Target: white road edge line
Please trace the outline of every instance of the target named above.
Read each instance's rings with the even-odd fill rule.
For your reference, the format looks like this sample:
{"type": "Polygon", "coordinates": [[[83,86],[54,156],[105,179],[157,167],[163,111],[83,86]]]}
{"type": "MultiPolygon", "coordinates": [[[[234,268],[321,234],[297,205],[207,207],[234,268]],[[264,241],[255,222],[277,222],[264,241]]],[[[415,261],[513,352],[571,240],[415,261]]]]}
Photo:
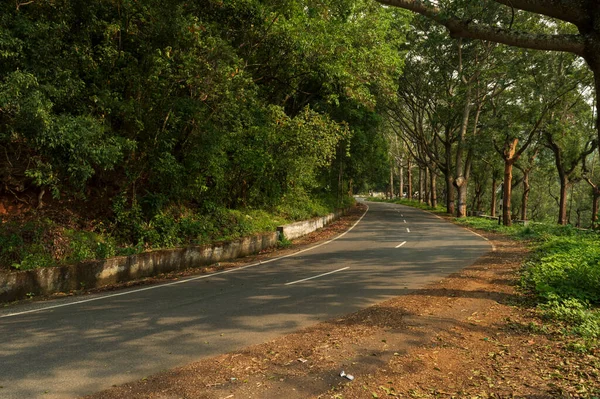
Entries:
{"type": "Polygon", "coordinates": [[[484,240],[489,242],[492,248],[492,251],[496,251],[496,246],[486,237],[470,229],[465,229],[467,230],[471,232],[471,233],[484,239],[484,240]]]}
{"type": "Polygon", "coordinates": [[[403,246],[408,242],[406,241],[405,241],[401,243],[397,246],[394,248],[399,248],[403,246]]]}
{"type": "Polygon", "coordinates": [[[283,284],[287,286],[302,282],[314,279],[328,275],[343,271],[348,269],[351,267],[346,267],[337,270],[321,274],[311,277],[283,284]]]}
{"type": "Polygon", "coordinates": [[[240,267],[204,275],[194,277],[187,279],[143,288],[130,291],[113,294],[62,304],[56,305],[20,312],[0,315],[0,319],[3,318],[11,317],[48,310],[71,306],[106,299],[123,296],[150,290],[182,284],[198,280],[204,279],[223,274],[230,273],[265,264],[270,263],[306,252],[328,244],[341,238],[355,228],[362,220],[369,211],[369,207],[366,203],[367,209],[363,214],[347,231],[332,239],[327,241],[294,253],[271,259],[240,267]]]}

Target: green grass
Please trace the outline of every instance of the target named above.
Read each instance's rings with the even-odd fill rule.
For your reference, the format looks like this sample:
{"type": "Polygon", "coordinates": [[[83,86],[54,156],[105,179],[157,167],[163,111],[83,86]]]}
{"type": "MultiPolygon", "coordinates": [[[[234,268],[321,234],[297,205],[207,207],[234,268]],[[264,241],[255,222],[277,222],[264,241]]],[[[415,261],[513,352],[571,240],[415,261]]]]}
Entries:
{"type": "Polygon", "coordinates": [[[597,232],[580,230],[569,226],[561,226],[535,223],[527,226],[502,226],[493,221],[479,218],[455,219],[460,224],[479,229],[498,232],[519,240],[528,240],[532,247],[532,255],[526,262],[521,273],[521,283],[523,288],[534,295],[544,318],[562,327],[565,333],[578,335],[586,340],[586,345],[597,346],[600,339],[600,237],[597,232]]]}

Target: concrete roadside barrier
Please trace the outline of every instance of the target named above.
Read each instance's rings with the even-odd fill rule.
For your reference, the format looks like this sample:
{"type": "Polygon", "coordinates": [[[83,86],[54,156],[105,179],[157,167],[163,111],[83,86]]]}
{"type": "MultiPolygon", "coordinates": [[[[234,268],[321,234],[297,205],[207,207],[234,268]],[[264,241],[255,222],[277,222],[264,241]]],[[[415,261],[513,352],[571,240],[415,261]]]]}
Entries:
{"type": "Polygon", "coordinates": [[[278,227],[276,232],[260,234],[231,241],[209,245],[151,251],[138,254],[84,262],[72,265],[42,268],[24,271],[0,271],[0,302],[8,302],[34,296],[45,295],[82,289],[95,288],[181,270],[205,266],[254,254],[277,245],[280,238],[293,239],[317,230],[340,217],[344,212],[340,211],[325,216],[278,227]]]}

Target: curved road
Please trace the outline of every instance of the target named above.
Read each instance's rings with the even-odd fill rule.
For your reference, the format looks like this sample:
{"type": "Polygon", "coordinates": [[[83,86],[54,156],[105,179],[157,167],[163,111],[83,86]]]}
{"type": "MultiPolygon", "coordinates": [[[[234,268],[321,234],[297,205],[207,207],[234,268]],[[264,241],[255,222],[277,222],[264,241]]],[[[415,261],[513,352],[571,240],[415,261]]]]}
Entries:
{"type": "Polygon", "coordinates": [[[417,209],[382,203],[369,203],[370,209],[352,230],[336,240],[278,260],[165,284],[106,294],[7,307],[0,311],[0,398],[68,398],[91,393],[206,357],[246,347],[321,321],[349,313],[425,285],[469,265],[490,249],[490,244],[470,232],[417,209]]]}

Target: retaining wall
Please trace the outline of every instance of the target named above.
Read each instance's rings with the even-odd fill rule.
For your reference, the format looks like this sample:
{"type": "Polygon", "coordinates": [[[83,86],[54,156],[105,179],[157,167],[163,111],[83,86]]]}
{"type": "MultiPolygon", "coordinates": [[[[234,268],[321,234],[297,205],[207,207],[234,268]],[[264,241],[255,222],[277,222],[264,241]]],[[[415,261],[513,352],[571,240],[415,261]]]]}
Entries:
{"type": "Polygon", "coordinates": [[[74,265],[43,268],[25,271],[0,272],[0,303],[22,299],[32,295],[36,296],[87,288],[95,288],[189,268],[205,266],[216,263],[254,254],[277,245],[281,233],[288,239],[293,239],[317,230],[344,214],[340,211],[326,216],[279,227],[277,232],[261,234],[233,241],[206,246],[194,246],[173,249],[152,251],[134,255],[117,257],[102,260],[82,262],[74,265]]]}
{"type": "Polygon", "coordinates": [[[344,211],[340,210],[322,217],[315,218],[278,227],[277,230],[285,239],[291,240],[302,236],[308,234],[321,228],[343,215],[344,211]]]}

